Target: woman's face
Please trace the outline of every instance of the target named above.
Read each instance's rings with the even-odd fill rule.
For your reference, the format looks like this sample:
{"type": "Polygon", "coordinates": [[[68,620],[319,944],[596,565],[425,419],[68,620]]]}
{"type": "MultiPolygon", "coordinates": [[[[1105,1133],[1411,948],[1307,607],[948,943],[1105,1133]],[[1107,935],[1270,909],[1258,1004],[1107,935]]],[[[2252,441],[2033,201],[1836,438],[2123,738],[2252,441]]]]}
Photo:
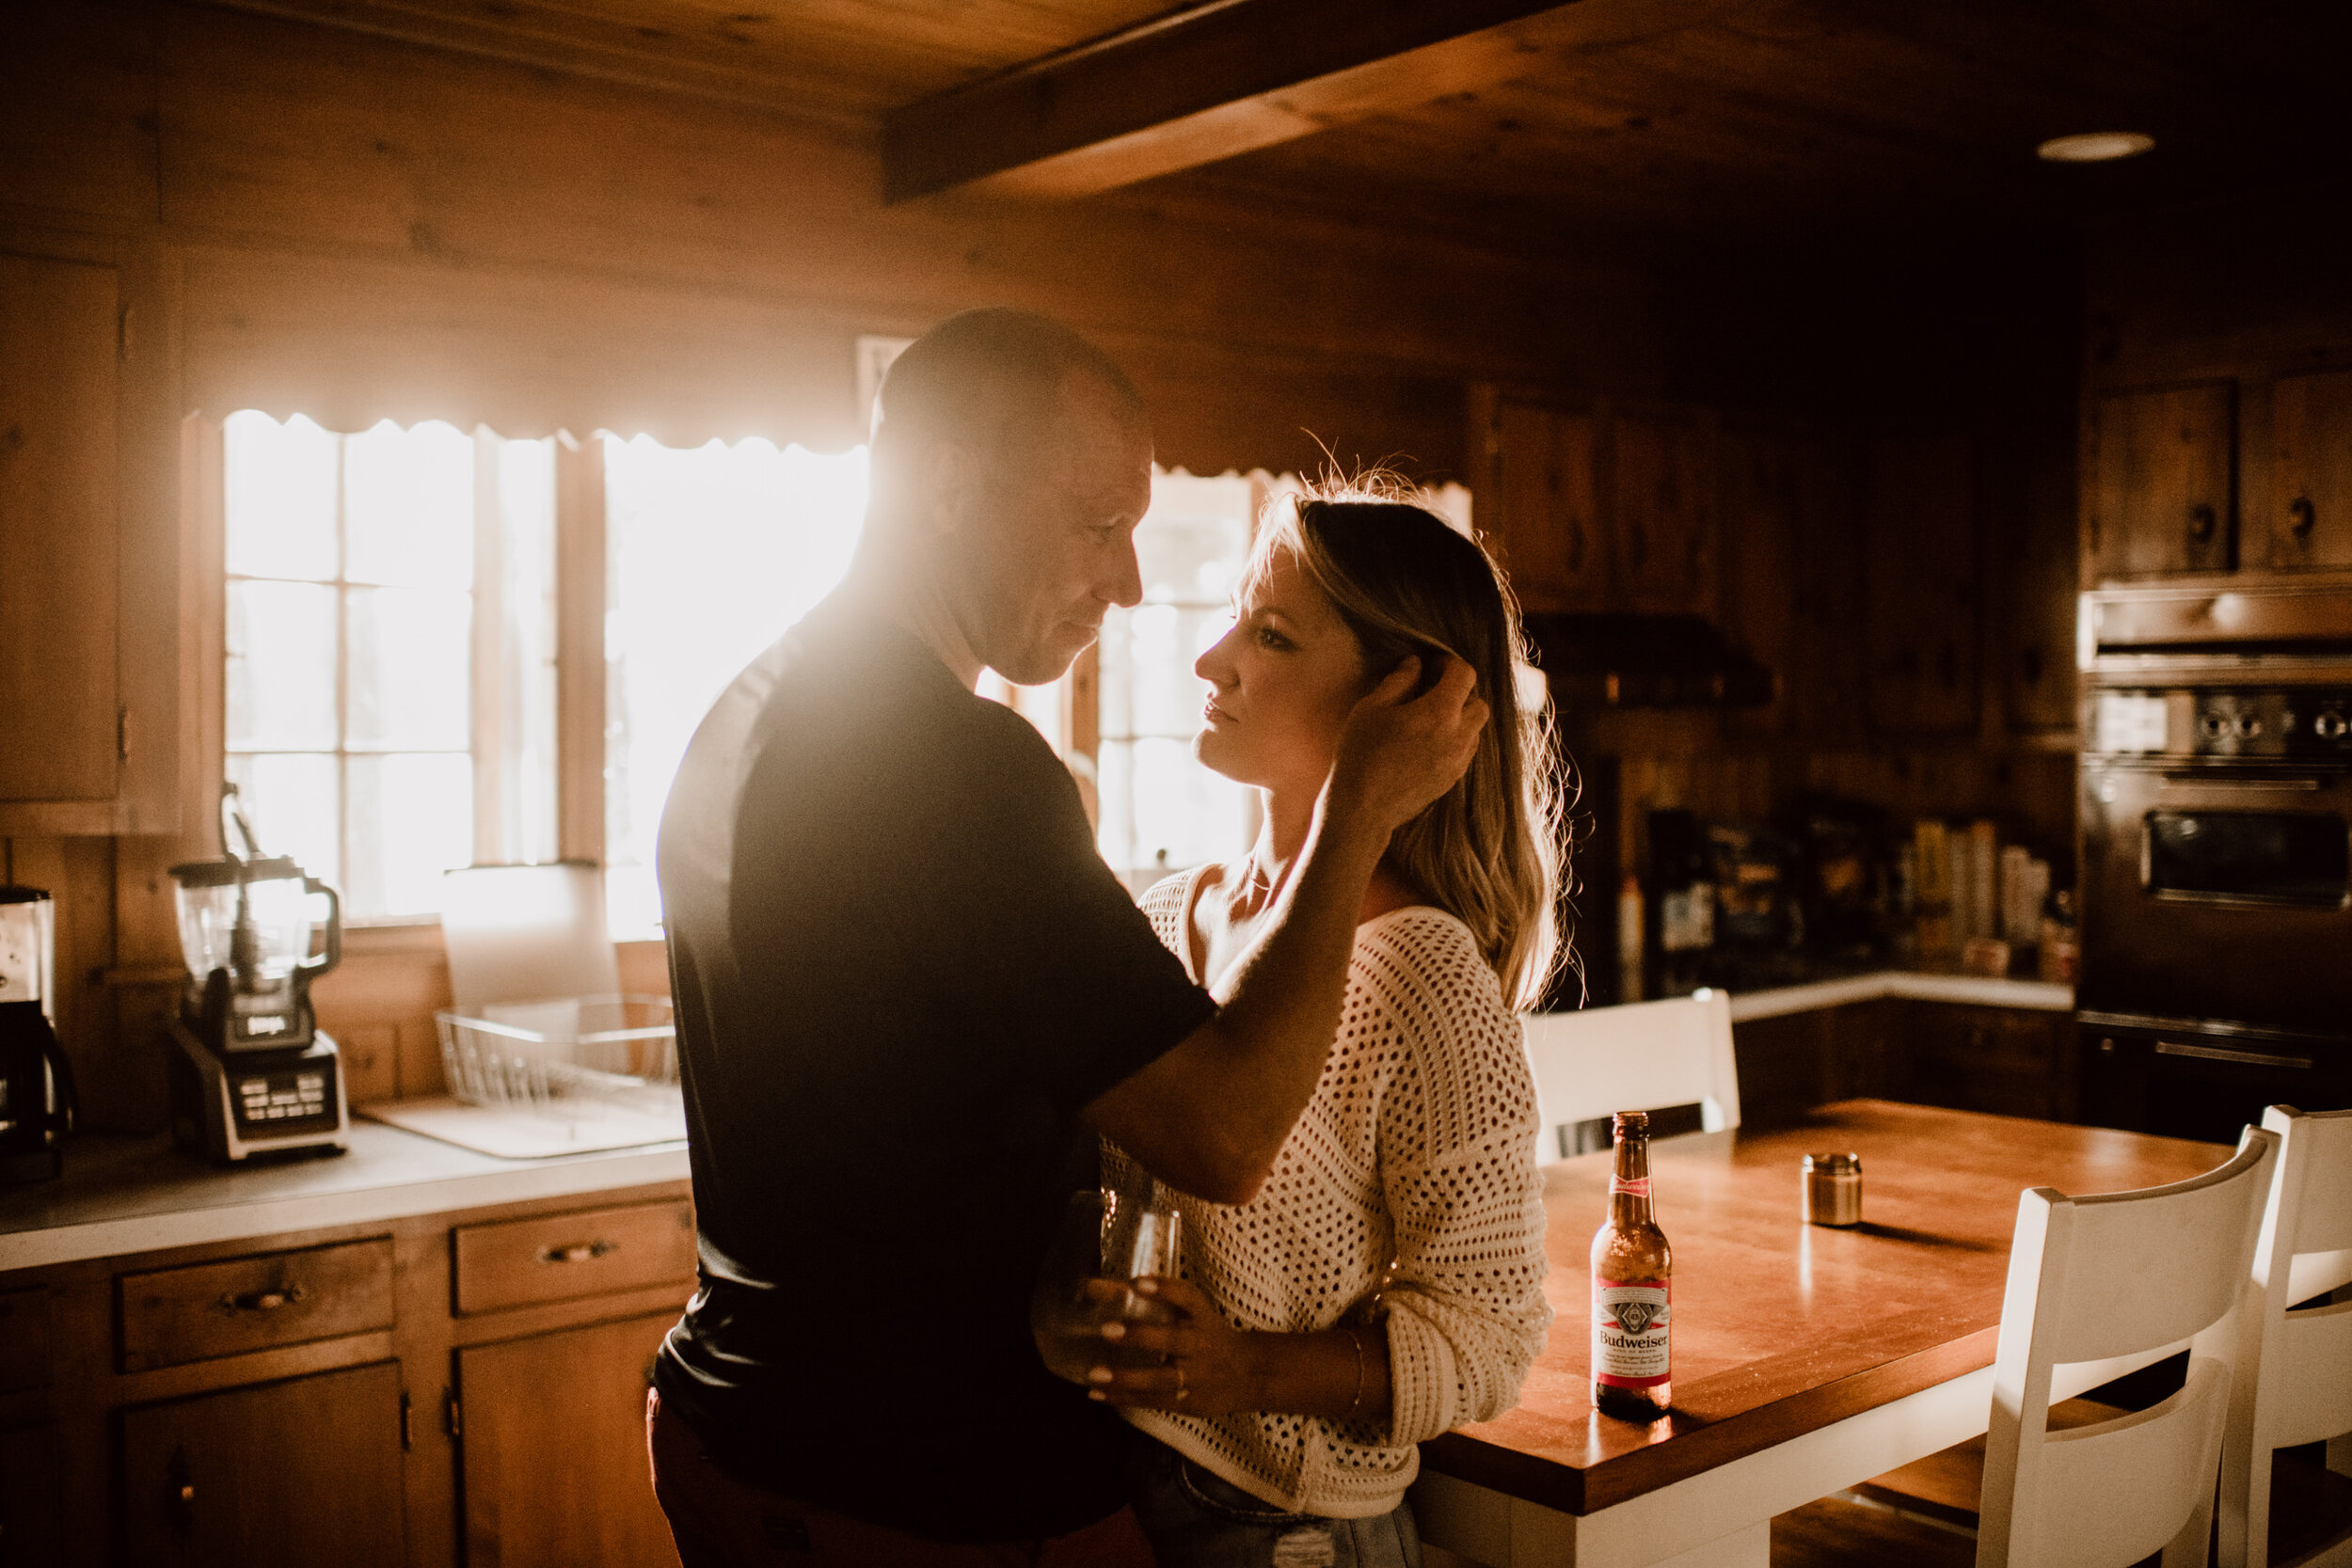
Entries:
{"type": "Polygon", "coordinates": [[[1194,670],[1213,687],[1194,750],[1203,764],[1235,782],[1311,796],[1321,788],[1334,759],[1339,736],[1353,707],[1375,682],[1357,639],[1324,593],[1301,571],[1293,553],[1279,546],[1253,586],[1237,604],[1233,628],[1197,660],[1194,670]]]}

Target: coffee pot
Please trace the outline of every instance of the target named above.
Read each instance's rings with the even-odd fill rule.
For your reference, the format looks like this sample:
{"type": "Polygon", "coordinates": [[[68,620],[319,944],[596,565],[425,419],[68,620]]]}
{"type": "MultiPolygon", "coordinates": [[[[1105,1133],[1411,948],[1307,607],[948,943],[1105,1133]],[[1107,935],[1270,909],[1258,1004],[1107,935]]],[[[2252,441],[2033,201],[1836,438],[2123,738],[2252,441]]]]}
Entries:
{"type": "Polygon", "coordinates": [[[0,885],[0,1184],[52,1179],[61,1172],[60,1142],[72,1127],[77,1101],[71,1069],[54,1029],[55,956],[55,905],[48,892],[27,887],[0,885]]]}

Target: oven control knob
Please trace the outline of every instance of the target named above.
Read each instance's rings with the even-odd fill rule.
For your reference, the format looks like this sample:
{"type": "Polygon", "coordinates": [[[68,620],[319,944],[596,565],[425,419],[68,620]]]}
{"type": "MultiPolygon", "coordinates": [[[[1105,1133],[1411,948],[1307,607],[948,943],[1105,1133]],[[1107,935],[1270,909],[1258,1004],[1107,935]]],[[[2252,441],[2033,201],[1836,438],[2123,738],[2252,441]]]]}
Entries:
{"type": "Polygon", "coordinates": [[[2218,740],[2230,732],[2230,722],[2224,716],[2217,713],[2208,713],[2200,720],[2200,730],[2206,738],[2218,740]]]}
{"type": "Polygon", "coordinates": [[[2352,733],[2352,721],[2348,721],[2343,713],[2335,711],[2323,711],[2315,717],[2312,722],[2312,731],[2318,738],[2333,740],[2344,738],[2348,733],[2352,733]]]}
{"type": "Polygon", "coordinates": [[[2238,714],[2231,724],[2232,732],[2239,738],[2254,738],[2262,733],[2262,721],[2252,714],[2238,714]]]}

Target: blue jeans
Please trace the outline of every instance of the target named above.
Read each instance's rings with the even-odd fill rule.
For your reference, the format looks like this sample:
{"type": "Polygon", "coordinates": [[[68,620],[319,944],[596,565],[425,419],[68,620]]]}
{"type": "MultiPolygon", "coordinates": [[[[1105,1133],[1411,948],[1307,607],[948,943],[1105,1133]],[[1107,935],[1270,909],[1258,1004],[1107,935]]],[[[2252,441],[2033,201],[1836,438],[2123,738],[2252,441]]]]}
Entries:
{"type": "Polygon", "coordinates": [[[1132,1506],[1162,1568],[1421,1568],[1422,1555],[1409,1505],[1402,1501],[1388,1514],[1359,1519],[1336,1519],[1283,1512],[1222,1480],[1157,1442],[1140,1445],[1133,1474],[1132,1506]]]}

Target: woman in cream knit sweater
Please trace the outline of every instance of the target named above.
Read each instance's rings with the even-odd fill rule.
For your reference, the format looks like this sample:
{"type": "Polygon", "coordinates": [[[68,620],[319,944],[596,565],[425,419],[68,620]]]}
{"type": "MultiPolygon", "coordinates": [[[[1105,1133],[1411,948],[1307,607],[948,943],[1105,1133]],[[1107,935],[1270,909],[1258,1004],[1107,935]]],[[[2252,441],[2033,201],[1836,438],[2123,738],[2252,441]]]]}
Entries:
{"type": "Polygon", "coordinates": [[[1094,1390],[1149,1435],[1134,1505],[1164,1568],[1418,1564],[1421,1552],[1405,1496],[1422,1439],[1509,1409],[1548,1327],[1534,1095],[1515,1011],[1537,998],[1555,968],[1556,830],[1547,725],[1513,701],[1520,629],[1494,566],[1477,545],[1417,505],[1354,494],[1281,502],[1263,529],[1237,599],[1235,627],[1196,665],[1212,689],[1196,750],[1208,767],[1263,791],[1265,827],[1248,858],[1160,883],[1143,900],[1157,931],[1199,981],[1220,992],[1244,964],[1308,837],[1341,730],[1354,703],[1403,660],[1447,652],[1470,663],[1494,715],[1463,782],[1396,834],[1361,913],[1339,1030],[1315,1093],[1257,1196],[1242,1206],[1210,1205],[1157,1184],[1118,1148],[1105,1147],[1105,1180],[1133,1198],[1151,1193],[1184,1214],[1183,1277],[1140,1285],[1167,1307],[1168,1325],[1112,1323],[1104,1335],[1168,1357],[1161,1367],[1094,1370],[1094,1390]]]}

